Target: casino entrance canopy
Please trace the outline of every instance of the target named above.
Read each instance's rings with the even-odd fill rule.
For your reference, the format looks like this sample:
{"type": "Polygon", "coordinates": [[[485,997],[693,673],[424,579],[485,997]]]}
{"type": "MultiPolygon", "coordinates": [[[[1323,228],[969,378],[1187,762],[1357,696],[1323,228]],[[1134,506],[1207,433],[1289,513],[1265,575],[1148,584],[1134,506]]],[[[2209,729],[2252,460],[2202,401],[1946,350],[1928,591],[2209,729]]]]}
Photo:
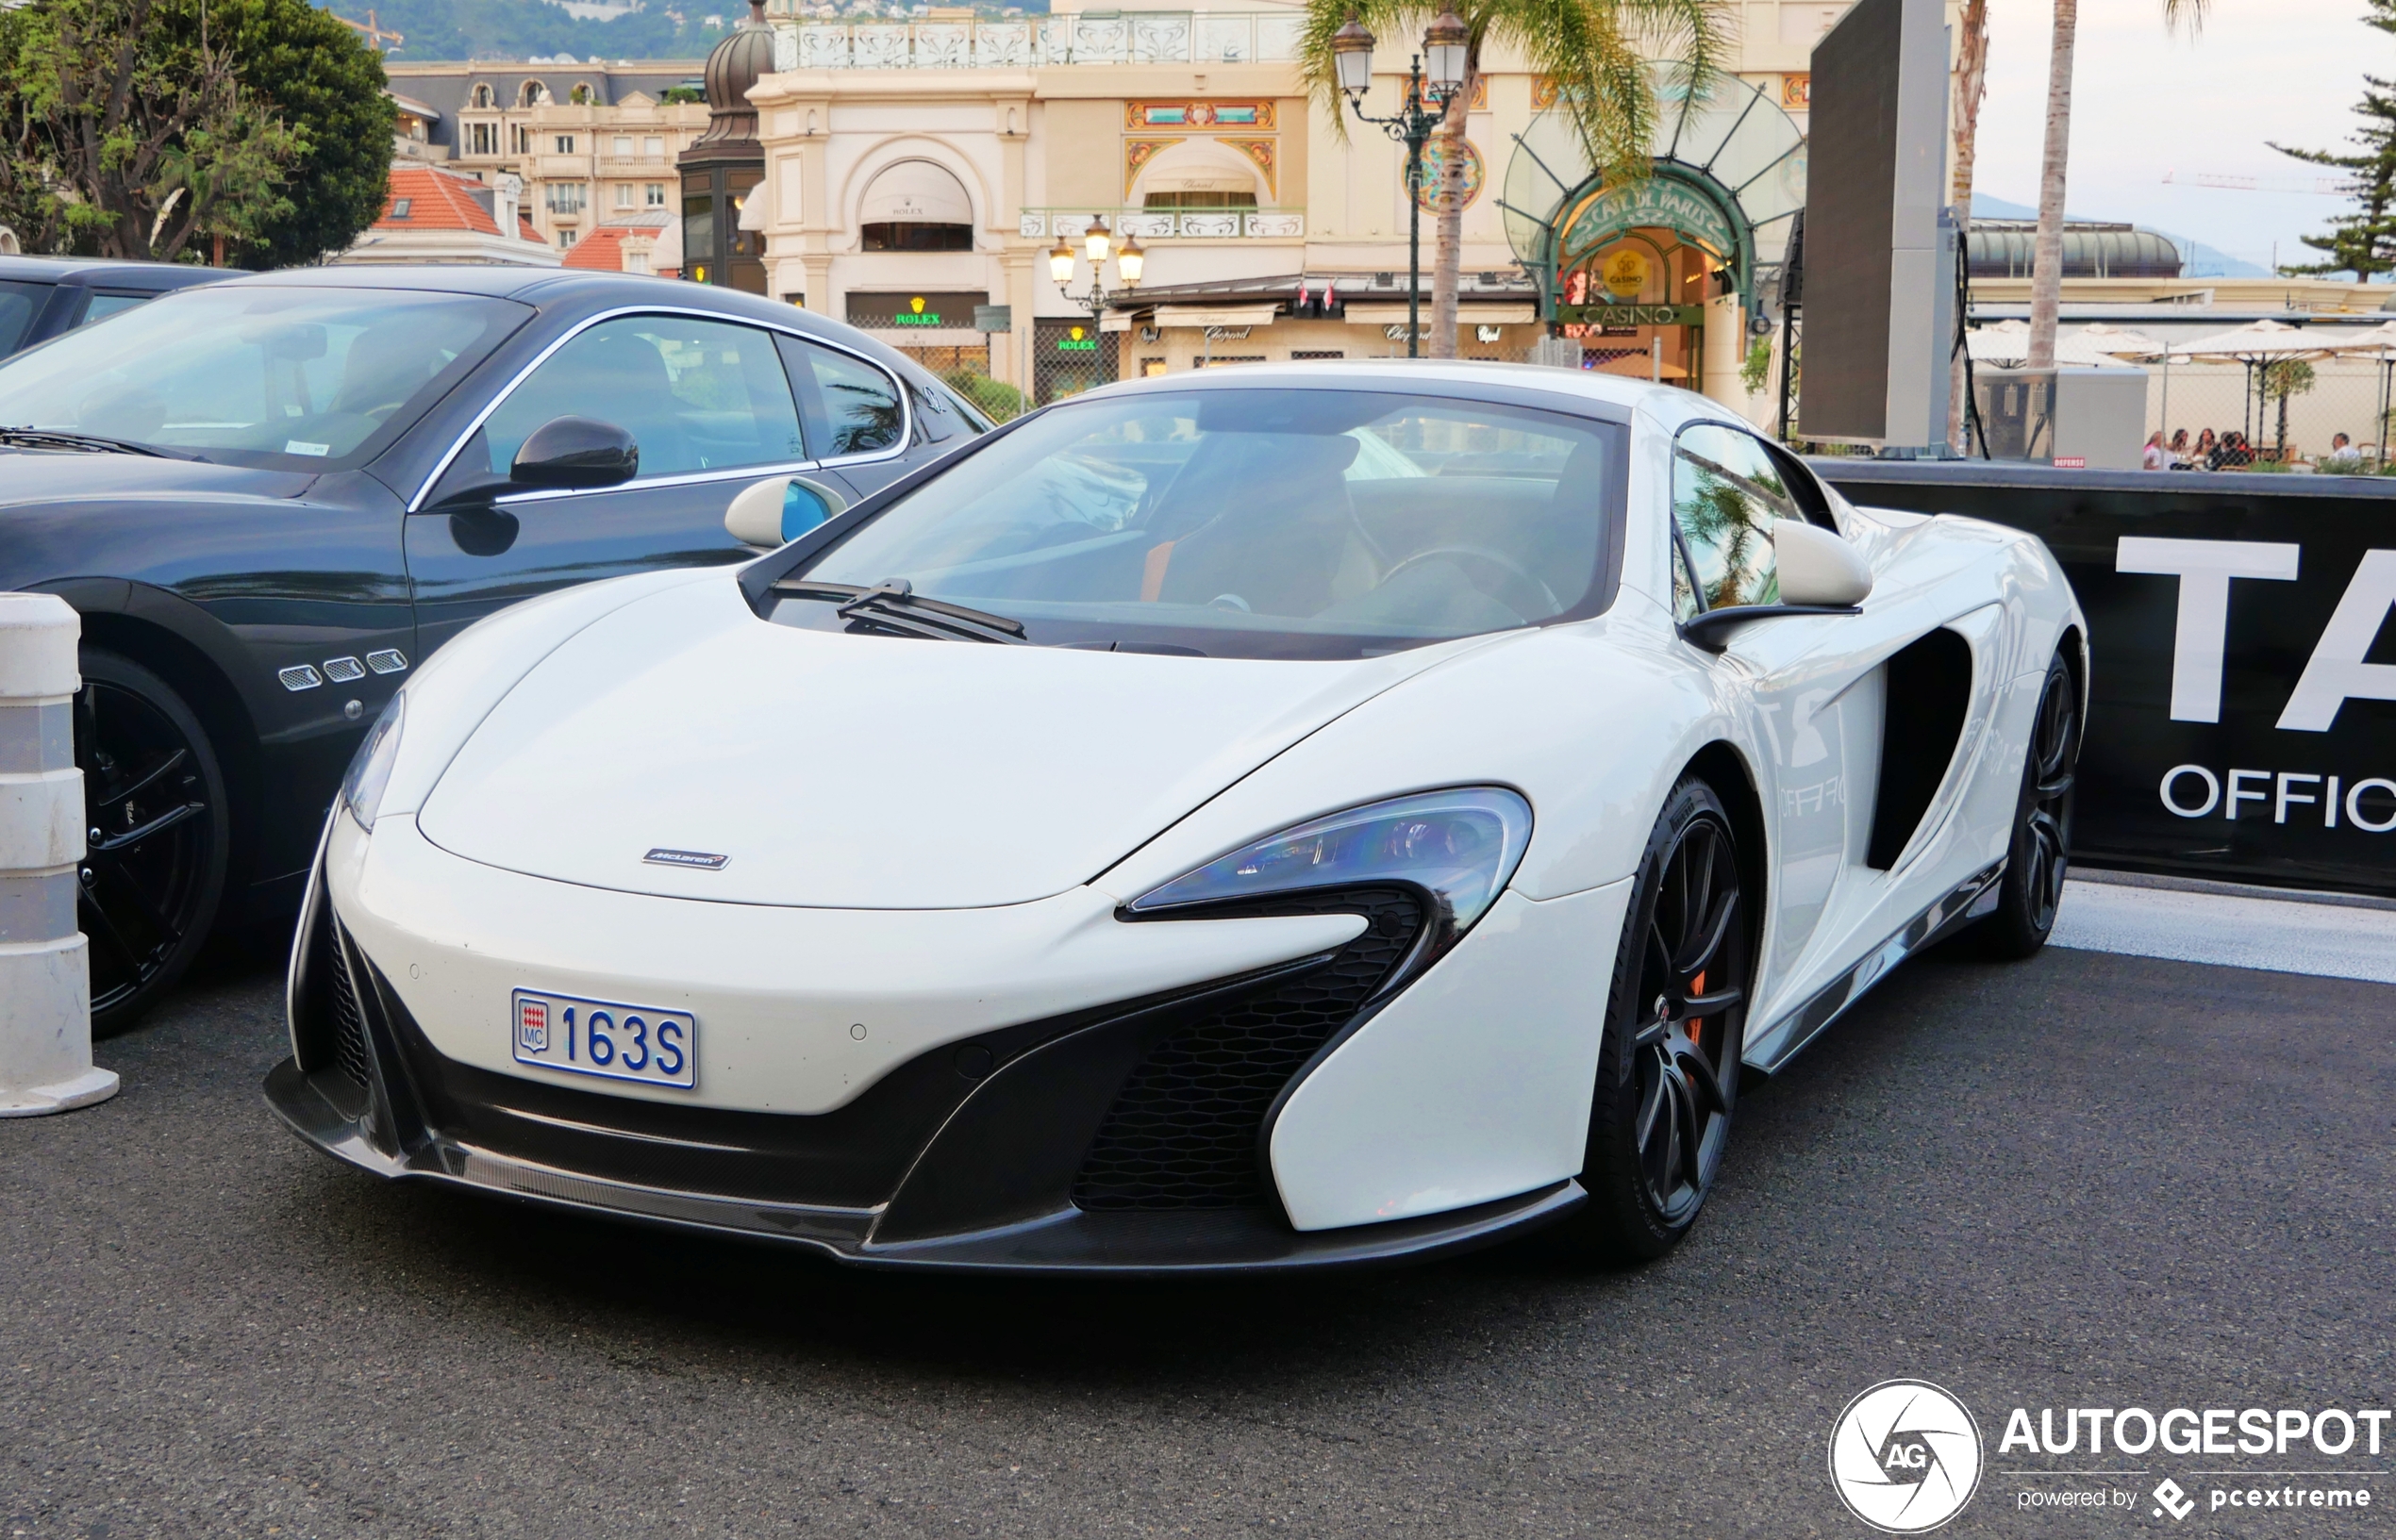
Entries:
{"type": "MultiPolygon", "coordinates": [[[[1706,267],[1753,316],[1759,279],[1778,271],[1794,214],[1805,205],[1805,137],[1787,112],[1760,89],[1724,75],[1691,91],[1658,69],[1657,92],[1661,110],[1651,176],[1610,186],[1589,157],[1562,103],[1548,106],[1514,140],[1501,201],[1511,249],[1539,287],[1543,311],[1561,323],[1616,322],[1614,312],[1647,296],[1619,293],[1600,264],[1626,243],[1665,255],[1680,247],[1699,248],[1706,267]]],[[[1641,271],[1641,263],[1627,260],[1613,267],[1617,274],[1641,271]]],[[[1682,293],[1665,295],[1666,306],[1677,308],[1682,293]]],[[[1642,315],[1642,324],[1664,319],[1642,315]]]]}

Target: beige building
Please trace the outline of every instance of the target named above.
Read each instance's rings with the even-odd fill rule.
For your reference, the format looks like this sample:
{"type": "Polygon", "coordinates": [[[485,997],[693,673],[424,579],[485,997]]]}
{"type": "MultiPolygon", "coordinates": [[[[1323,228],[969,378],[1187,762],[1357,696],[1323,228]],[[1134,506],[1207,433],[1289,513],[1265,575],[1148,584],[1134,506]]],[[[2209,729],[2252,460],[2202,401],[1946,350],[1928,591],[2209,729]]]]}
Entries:
{"type": "MultiPolygon", "coordinates": [[[[1343,128],[1305,94],[1295,56],[1300,9],[1251,1],[1241,10],[1070,9],[1024,19],[849,20],[775,13],[776,68],[752,90],[766,159],[761,209],[746,213],[765,232],[768,291],[860,324],[938,364],[970,362],[1046,397],[1099,377],[1249,358],[1403,354],[1406,346],[1406,219],[1402,146],[1351,116],[1343,128]],[[1092,329],[1085,261],[1064,293],[1050,280],[1048,253],[1062,238],[1075,244],[1094,218],[1147,250],[1140,287],[1092,329]],[[992,338],[973,330],[975,306],[1006,306],[1013,327],[992,338]]],[[[1522,357],[1540,336],[1543,288],[1595,366],[1684,381],[1744,405],[1736,378],[1750,319],[1767,302],[1792,209],[1802,201],[1809,50],[1843,5],[1759,0],[1742,6],[1733,75],[1705,102],[1673,104],[1674,144],[1647,197],[1600,193],[1551,107],[1548,84],[1517,60],[1495,58],[1470,111],[1460,342],[1466,355],[1522,357]]],[[[1393,110],[1413,39],[1383,39],[1368,110],[1393,110]]],[[[1425,309],[1434,234],[1424,219],[1425,309]]]]}
{"type": "Polygon", "coordinates": [[[402,108],[396,150],[403,158],[436,161],[493,185],[509,174],[521,179],[524,212],[542,240],[563,254],[593,229],[632,220],[649,224],[679,205],[675,158],[706,127],[708,110],[702,102],[664,104],[664,91],[696,75],[696,64],[669,61],[644,66],[609,67],[563,61],[479,65],[395,63],[387,67],[402,108]]]}

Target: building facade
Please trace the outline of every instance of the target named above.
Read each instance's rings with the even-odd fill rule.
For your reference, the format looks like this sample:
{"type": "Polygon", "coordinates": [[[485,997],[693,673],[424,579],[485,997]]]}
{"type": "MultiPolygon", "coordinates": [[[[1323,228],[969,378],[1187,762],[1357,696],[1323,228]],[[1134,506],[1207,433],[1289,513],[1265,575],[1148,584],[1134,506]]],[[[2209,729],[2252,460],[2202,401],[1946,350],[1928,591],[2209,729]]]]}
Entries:
{"type": "MultiPolygon", "coordinates": [[[[1257,358],[1406,353],[1407,213],[1401,146],[1352,117],[1340,124],[1305,91],[1296,56],[1301,10],[1250,2],[1239,11],[1063,9],[1024,19],[841,20],[778,12],[775,68],[752,89],[764,155],[761,225],[768,292],[859,324],[938,367],[973,367],[1044,399],[1102,378],[1257,358]],[[1048,253],[1062,238],[1076,245],[1094,218],[1147,249],[1140,288],[1094,312],[1078,300],[1091,276],[1079,260],[1068,293],[1050,281],[1048,253]],[[975,331],[976,307],[1005,306],[1008,331],[975,331]]],[[[1791,210],[1802,201],[1810,49],[1845,6],[1754,0],[1742,6],[1730,76],[1704,103],[1680,103],[1651,196],[1628,200],[1599,190],[1555,113],[1553,89],[1519,59],[1490,58],[1469,115],[1458,351],[1518,359],[1543,335],[1542,298],[1595,366],[1684,382],[1744,406],[1737,376],[1750,320],[1766,306],[1791,210]]],[[[1368,110],[1391,111],[1413,39],[1383,39],[1368,110]]],[[[1423,219],[1424,313],[1434,236],[1423,219]]]]}
{"type": "Polygon", "coordinates": [[[541,238],[561,253],[602,225],[637,220],[646,224],[678,207],[676,158],[706,130],[708,111],[702,101],[666,103],[665,93],[699,87],[701,65],[696,61],[654,61],[615,65],[559,63],[390,64],[393,94],[404,98],[402,157],[439,162],[494,185],[505,175],[521,180],[525,211],[541,238]]]}

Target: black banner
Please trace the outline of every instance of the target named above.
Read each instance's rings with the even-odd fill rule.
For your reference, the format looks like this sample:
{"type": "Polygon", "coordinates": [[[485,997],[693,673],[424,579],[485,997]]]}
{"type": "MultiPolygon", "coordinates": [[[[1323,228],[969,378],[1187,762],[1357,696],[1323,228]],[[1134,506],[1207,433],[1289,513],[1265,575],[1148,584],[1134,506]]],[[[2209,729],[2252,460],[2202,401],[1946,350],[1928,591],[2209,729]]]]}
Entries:
{"type": "Polygon", "coordinates": [[[2061,561],[2088,619],[2093,692],[2081,766],[2074,853],[2098,864],[2258,883],[2396,893],[2396,641],[2386,622],[2396,595],[2396,480],[2285,475],[2072,472],[2014,465],[1821,458],[1810,463],[1856,505],[1976,517],[2038,534],[2061,561]]]}

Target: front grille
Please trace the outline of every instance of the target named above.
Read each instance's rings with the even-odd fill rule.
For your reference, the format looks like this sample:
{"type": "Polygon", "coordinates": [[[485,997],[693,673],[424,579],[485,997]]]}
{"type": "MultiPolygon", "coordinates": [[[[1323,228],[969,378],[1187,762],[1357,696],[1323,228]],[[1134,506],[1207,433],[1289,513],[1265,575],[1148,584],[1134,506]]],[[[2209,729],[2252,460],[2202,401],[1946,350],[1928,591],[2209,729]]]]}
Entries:
{"type": "Polygon", "coordinates": [[[367,1048],[365,1022],[352,983],[346,955],[348,949],[336,924],[324,960],[331,975],[333,990],[336,1060],[341,1069],[363,1087],[372,1085],[372,1061],[367,1048]]]}
{"type": "Polygon", "coordinates": [[[1259,1143],[1264,1118],[1283,1087],[1359,1009],[1409,952],[1422,924],[1422,906],[1404,890],[1335,893],[1237,911],[1240,914],[1360,913],[1367,928],[1322,968],[1212,1013],[1156,1043],[1124,1083],[1079,1169],[1072,1195],[1079,1208],[1103,1211],[1250,1208],[1265,1204],[1268,1187],[1259,1143]]]}

